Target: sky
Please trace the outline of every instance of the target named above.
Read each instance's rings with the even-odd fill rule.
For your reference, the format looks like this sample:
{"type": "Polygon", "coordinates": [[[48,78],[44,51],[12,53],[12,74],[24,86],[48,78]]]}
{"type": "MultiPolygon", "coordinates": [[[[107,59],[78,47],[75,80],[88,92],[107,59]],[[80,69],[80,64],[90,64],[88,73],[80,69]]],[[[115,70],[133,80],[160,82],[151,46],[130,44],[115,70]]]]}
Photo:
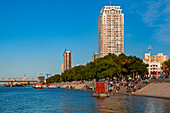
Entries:
{"type": "MultiPolygon", "coordinates": [[[[44,74],[48,73],[51,74],[60,73],[63,60],[63,53],[65,49],[72,51],[72,65],[83,64],[92,61],[92,56],[94,52],[98,52],[98,18],[103,7],[110,5],[110,0],[0,0],[0,78],[5,77],[23,77],[24,73],[28,77],[36,77],[40,73],[44,74]]],[[[159,52],[162,52],[170,57],[170,1],[168,0],[111,0],[111,6],[121,6],[122,12],[125,16],[124,20],[125,26],[125,54],[144,58],[144,53],[148,52],[147,48],[150,44],[153,49],[150,54],[155,55],[159,52]]]]}

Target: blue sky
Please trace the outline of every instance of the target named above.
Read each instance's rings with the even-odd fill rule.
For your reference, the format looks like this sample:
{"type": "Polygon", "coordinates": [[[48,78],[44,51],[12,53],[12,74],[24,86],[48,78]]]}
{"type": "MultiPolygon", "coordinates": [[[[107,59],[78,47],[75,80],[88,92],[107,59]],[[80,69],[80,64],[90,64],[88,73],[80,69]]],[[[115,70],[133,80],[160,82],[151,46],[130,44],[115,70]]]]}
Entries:
{"type": "MultiPolygon", "coordinates": [[[[1,0],[0,3],[0,77],[10,77],[8,76],[17,77],[15,76],[22,77],[25,72],[28,77],[35,77],[39,73],[60,73],[60,67],[62,63],[62,58],[65,48],[72,51],[73,66],[80,64],[85,64],[92,60],[92,54],[98,51],[98,18],[100,14],[100,10],[105,6],[110,4],[110,0],[63,0],[65,1],[57,0],[1,0]]],[[[162,52],[170,57],[170,1],[168,0],[112,0],[112,5],[121,6],[122,11],[125,15],[125,55],[134,55],[143,58],[148,46],[151,45],[153,49],[152,52],[153,56],[159,52],[162,52]]]]}

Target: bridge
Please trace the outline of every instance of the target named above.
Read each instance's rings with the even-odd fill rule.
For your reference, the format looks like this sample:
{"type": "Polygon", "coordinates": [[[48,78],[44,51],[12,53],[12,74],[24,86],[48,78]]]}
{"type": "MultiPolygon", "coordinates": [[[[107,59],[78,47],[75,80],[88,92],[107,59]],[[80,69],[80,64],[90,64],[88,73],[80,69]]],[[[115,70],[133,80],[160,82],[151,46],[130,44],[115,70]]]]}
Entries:
{"type": "Polygon", "coordinates": [[[28,84],[32,84],[38,82],[37,80],[0,80],[0,83],[4,83],[5,86],[8,86],[8,84],[11,88],[14,84],[14,86],[18,84],[24,84],[24,83],[28,84]]]}
{"type": "Polygon", "coordinates": [[[0,80],[0,82],[37,82],[37,80],[25,80],[27,81],[19,80],[0,80]]]}
{"type": "Polygon", "coordinates": [[[19,78],[17,77],[13,79],[10,77],[8,78],[2,78],[0,79],[0,83],[4,83],[5,85],[9,85],[22,84],[26,84],[35,83],[39,81],[34,79],[37,79],[35,78],[26,78],[28,77],[19,78]]]}

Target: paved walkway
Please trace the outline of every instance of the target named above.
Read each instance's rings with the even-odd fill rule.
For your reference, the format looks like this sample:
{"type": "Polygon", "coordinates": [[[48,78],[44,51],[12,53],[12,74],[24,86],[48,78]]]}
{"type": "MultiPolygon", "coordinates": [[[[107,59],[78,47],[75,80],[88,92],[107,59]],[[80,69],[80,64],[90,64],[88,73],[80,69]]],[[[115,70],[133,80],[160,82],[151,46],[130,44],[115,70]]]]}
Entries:
{"type": "Polygon", "coordinates": [[[145,96],[156,97],[165,98],[169,98],[170,100],[170,79],[159,79],[161,80],[156,80],[152,83],[145,87],[135,92],[133,95],[145,96]]]}

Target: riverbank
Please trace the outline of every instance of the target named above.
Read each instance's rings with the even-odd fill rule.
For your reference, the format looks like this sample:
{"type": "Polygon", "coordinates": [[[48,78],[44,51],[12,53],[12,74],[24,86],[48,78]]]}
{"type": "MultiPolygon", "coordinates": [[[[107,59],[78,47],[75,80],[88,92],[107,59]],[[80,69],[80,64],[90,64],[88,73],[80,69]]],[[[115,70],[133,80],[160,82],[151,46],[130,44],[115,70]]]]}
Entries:
{"type": "Polygon", "coordinates": [[[73,81],[75,82],[70,82],[56,83],[50,84],[50,87],[54,88],[58,88],[58,87],[66,89],[70,89],[81,90],[86,90],[95,85],[96,84],[92,81],[78,82],[73,81]]]}
{"type": "MultiPolygon", "coordinates": [[[[143,86],[142,87],[141,89],[136,88],[136,91],[134,92],[128,93],[128,95],[139,96],[155,97],[158,98],[170,99],[170,79],[157,79],[159,80],[152,79],[148,84],[144,83],[142,82],[144,81],[141,81],[137,84],[136,84],[137,88],[139,86],[143,86]]],[[[56,84],[61,86],[61,88],[71,89],[80,90],[85,90],[90,89],[91,91],[90,87],[92,87],[96,84],[94,83],[96,82],[90,81],[82,83],[75,82],[71,83],[73,82],[62,83],[56,84]],[[87,85],[88,87],[88,88],[86,87],[87,85]]],[[[116,90],[112,91],[110,94],[110,96],[117,94],[120,94],[127,95],[126,89],[127,89],[126,87],[122,86],[120,86],[120,89],[117,93],[116,90]]],[[[118,86],[118,83],[117,84],[118,86]]]]}
{"type": "Polygon", "coordinates": [[[133,95],[138,96],[154,97],[159,98],[163,98],[170,99],[170,79],[163,79],[159,80],[156,80],[150,84],[143,88],[133,93],[133,95]]]}

